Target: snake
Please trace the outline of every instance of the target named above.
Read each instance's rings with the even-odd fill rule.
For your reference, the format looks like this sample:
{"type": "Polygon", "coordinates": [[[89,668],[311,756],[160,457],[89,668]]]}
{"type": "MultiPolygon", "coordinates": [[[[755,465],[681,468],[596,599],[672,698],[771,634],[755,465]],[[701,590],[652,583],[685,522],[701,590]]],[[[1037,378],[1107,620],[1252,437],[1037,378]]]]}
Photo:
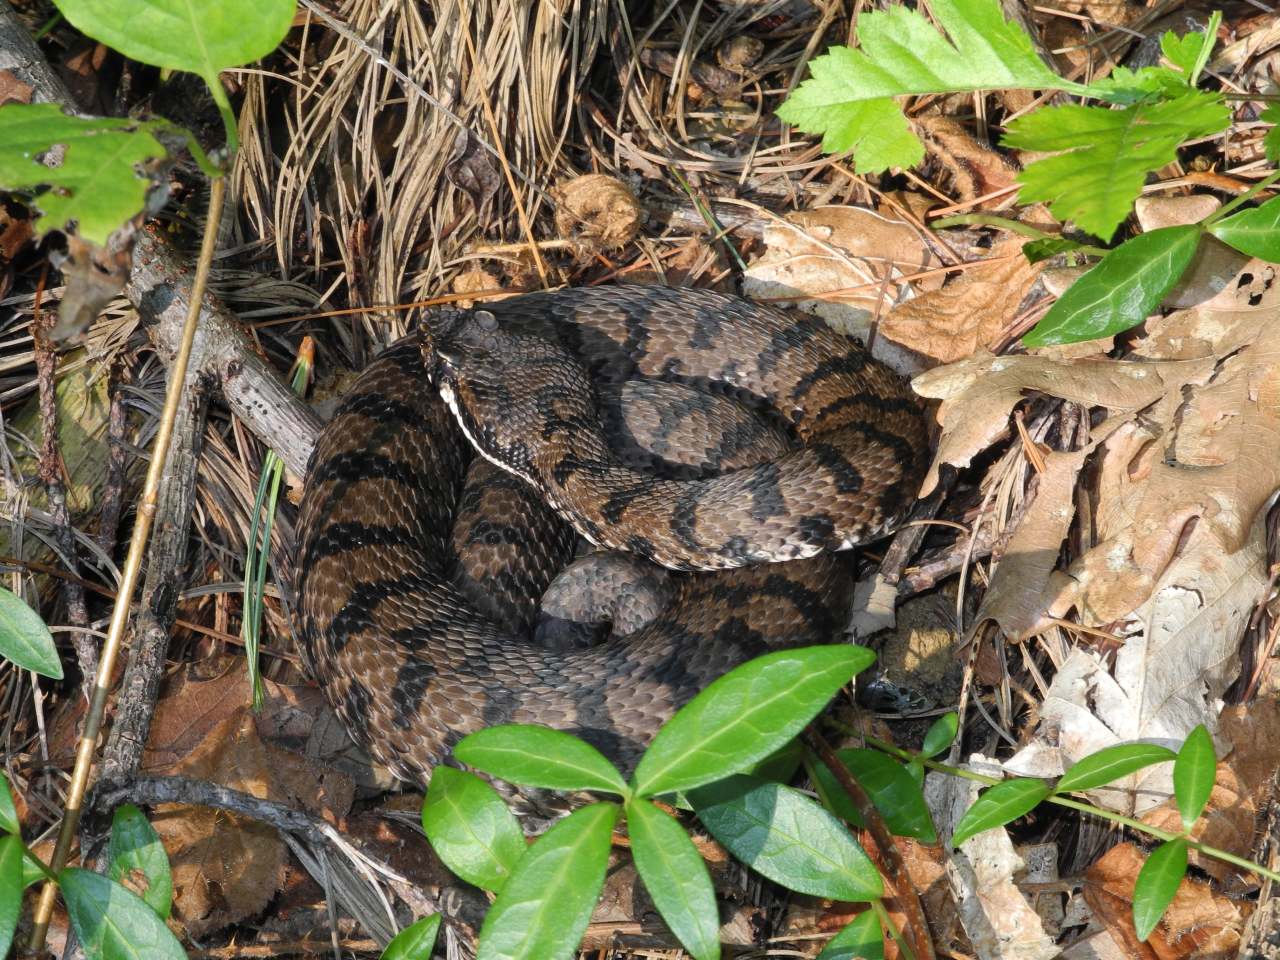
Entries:
{"type": "Polygon", "coordinates": [[[300,502],[294,572],[302,661],[353,738],[402,779],[424,783],[462,737],[489,725],[540,724],[577,734],[626,769],[679,707],[727,670],[772,650],[829,642],[843,633],[852,583],[845,550],[887,536],[908,517],[929,455],[925,421],[909,386],[857,343],[814,319],[711,290],[625,284],[523,294],[473,308],[439,307],[371,363],[349,390],[313,449],[300,502]],[[665,585],[637,623],[615,609],[613,633],[541,631],[540,598],[586,543],[600,550],[581,560],[605,597],[627,606],[607,556],[651,571],[665,585]],[[729,406],[750,416],[725,420],[729,406]]]}

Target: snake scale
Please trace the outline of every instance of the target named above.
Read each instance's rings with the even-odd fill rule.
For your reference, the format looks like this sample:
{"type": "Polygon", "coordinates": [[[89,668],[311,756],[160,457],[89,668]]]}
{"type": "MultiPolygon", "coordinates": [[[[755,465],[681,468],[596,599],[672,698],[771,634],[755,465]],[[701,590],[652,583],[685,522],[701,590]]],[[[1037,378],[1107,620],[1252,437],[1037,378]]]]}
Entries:
{"type": "Polygon", "coordinates": [[[927,460],[924,420],[906,385],[856,344],[816,322],[712,291],[619,285],[522,295],[474,310],[441,309],[374,361],[359,378],[316,444],[303,493],[295,571],[304,662],[356,740],[403,778],[424,783],[462,735],[504,722],[540,723],[575,732],[627,767],[673,711],[728,668],[775,648],[833,641],[847,612],[849,576],[838,550],[885,535],[906,516],[927,460]],[[531,643],[539,597],[574,554],[578,534],[597,545],[633,553],[679,571],[655,617],[629,632],[587,646],[531,643]],[[723,403],[757,409],[753,424],[710,431],[723,403]],[[612,437],[632,430],[650,434],[651,471],[612,437]],[[753,463],[745,433],[781,436],[776,457],[753,463]],[[645,407],[645,379],[667,383],[675,408],[645,407]],[[605,400],[634,398],[643,412],[630,420],[605,400]]]}

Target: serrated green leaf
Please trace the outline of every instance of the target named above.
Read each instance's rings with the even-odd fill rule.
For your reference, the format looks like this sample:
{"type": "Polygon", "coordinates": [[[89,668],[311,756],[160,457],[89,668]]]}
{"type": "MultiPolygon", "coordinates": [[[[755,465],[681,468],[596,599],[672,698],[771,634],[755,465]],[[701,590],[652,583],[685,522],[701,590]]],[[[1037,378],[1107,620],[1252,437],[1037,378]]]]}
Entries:
{"type": "Polygon", "coordinates": [[[879,920],[874,910],[867,909],[830,939],[819,954],[816,960],[883,960],[885,955],[883,937],[879,920]]]}
{"type": "Polygon", "coordinates": [[[930,727],[926,734],[921,750],[922,755],[927,758],[933,758],[949,748],[954,741],[959,729],[959,720],[956,712],[952,711],[939,717],[930,727]]]}
{"type": "Polygon", "coordinates": [[[1028,813],[1053,792],[1050,785],[1038,779],[1016,778],[994,785],[983,792],[956,825],[952,839],[952,845],[958,847],[968,839],[986,830],[1002,826],[1028,813]]]}
{"type": "Polygon", "coordinates": [[[1086,92],[1088,96],[1120,105],[1127,105],[1176,97],[1186,92],[1187,86],[1184,75],[1165,67],[1145,67],[1135,70],[1118,66],[1108,77],[1095,81],[1089,85],[1086,92]]]}
{"type": "Polygon", "coordinates": [[[646,800],[634,798],[625,806],[634,863],[658,911],[689,954],[697,960],[715,960],[720,957],[719,918],[712,882],[702,858],[678,821],[646,800]]]}
{"type": "Polygon", "coordinates": [[[1132,908],[1136,933],[1139,940],[1145,941],[1155,929],[1174,897],[1187,869],[1187,842],[1183,839],[1176,839],[1160,845],[1149,856],[1141,869],[1135,882],[1132,908]]]}
{"type": "Polygon", "coordinates": [[[790,787],[739,775],[692,792],[689,796],[702,823],[721,844],[748,866],[785,887],[798,892],[856,902],[881,898],[884,887],[873,863],[840,821],[806,796],[790,787]]]}
{"type": "Polygon", "coordinates": [[[1115,781],[1148,766],[1174,760],[1176,755],[1173,751],[1160,745],[1143,743],[1131,743],[1104,748],[1083,758],[1066,771],[1054,788],[1057,793],[1089,790],[1115,781]]]}
{"type": "Polygon", "coordinates": [[[1002,145],[1014,149],[1056,154],[1030,163],[1018,177],[1023,186],[1019,196],[1022,203],[1047,202],[1058,220],[1072,220],[1085,231],[1110,241],[1120,223],[1128,216],[1148,174],[1175,159],[1178,146],[1187,139],[1214,135],[1230,125],[1230,113],[1220,94],[1190,90],[1173,99],[1115,109],[1070,104],[1037,110],[1009,123],[1002,145]]]}
{"type": "MultiPolygon", "coordinates": [[[[0,771],[0,829],[8,833],[16,834],[20,833],[20,826],[7,777],[0,771]]],[[[4,956],[0,952],[0,957],[4,956]]]]}
{"type": "Polygon", "coordinates": [[[104,876],[80,868],[68,867],[58,873],[58,881],[74,930],[88,956],[105,960],[185,960],[185,954],[176,938],[152,908],[128,889],[104,876]]]}
{"type": "MultiPolygon", "coordinates": [[[[0,587],[0,655],[20,667],[54,679],[62,679],[63,673],[54,642],[48,628],[38,614],[13,592],[0,587]]],[[[0,143],[3,143],[4,132],[0,127],[0,143]]]]}
{"type": "Polygon", "coordinates": [[[430,960],[437,936],[441,918],[439,914],[431,914],[421,918],[399,932],[388,944],[381,954],[380,960],[430,960]]]}
{"type": "Polygon", "coordinates": [[[875,661],[874,653],[864,647],[833,645],[786,650],[764,655],[738,667],[711,683],[663,726],[639,762],[633,778],[633,790],[642,797],[691,789],[739,772],[773,752],[797,734],[852,677],[875,661]]]}
{"type": "MultiPolygon", "coordinates": [[[[936,830],[919,785],[901,764],[880,751],[858,748],[837,751],[837,756],[866,792],[892,834],[918,839],[927,844],[937,843],[936,830]]],[[[815,764],[816,786],[827,807],[838,816],[858,826],[863,826],[862,819],[852,802],[828,768],[821,763],[815,764]]]]}
{"type": "Polygon", "coordinates": [[[1257,207],[1248,209],[1211,224],[1207,230],[1220,240],[1242,253],[1271,262],[1280,262],[1280,198],[1275,198],[1257,207]]]}
{"type": "Polygon", "coordinates": [[[1221,24],[1222,16],[1220,11],[1213,11],[1204,30],[1189,32],[1180,37],[1172,31],[1166,32],[1161,38],[1161,46],[1164,56],[1172,63],[1183,71],[1185,81],[1188,86],[1194,86],[1198,81],[1201,72],[1207,64],[1212,49],[1216,42],[1218,29],[1221,24]]]}
{"type": "Polygon", "coordinates": [[[468,883],[495,892],[500,891],[526,849],[525,838],[519,824],[499,795],[489,784],[473,774],[437,764],[433,771],[430,785],[422,807],[422,826],[433,848],[447,867],[468,883]]]}
{"type": "Polygon", "coordinates": [[[573,957],[589,920],[603,881],[619,807],[612,803],[595,803],[577,810],[551,828],[525,853],[485,917],[479,937],[477,960],[558,960],[573,957]]]}
{"type": "Polygon", "coordinates": [[[996,0],[935,0],[929,5],[945,35],[916,11],[900,5],[865,12],[858,18],[858,49],[836,46],[810,63],[811,75],[778,110],[778,116],[808,133],[823,133],[825,151],[857,149],[856,168],[861,172],[875,172],[891,166],[910,166],[923,158],[923,147],[909,130],[898,106],[889,98],[913,94],[1018,88],[1083,90],[1077,85],[1058,77],[1040,59],[1029,36],[1018,26],[1006,21],[996,0]]]}
{"type": "Polygon", "coordinates": [[[1177,282],[1194,256],[1201,234],[1197,224],[1157,229],[1133,238],[1110,252],[1065,292],[1022,341],[1029,347],[1073,343],[1116,334],[1141,323],[1153,312],[1177,282]]]}
{"type": "Polygon", "coordinates": [[[0,958],[8,956],[19,917],[23,894],[23,843],[18,836],[10,834],[0,838],[0,958]]]}
{"type": "Polygon", "coordinates": [[[73,26],[83,33],[140,62],[169,69],[192,72],[214,83],[220,71],[261,59],[277,47],[290,27],[296,6],[295,0],[55,0],[56,6],[73,26]]]}
{"type": "Polygon", "coordinates": [[[467,736],[455,746],[454,754],[460,761],[511,783],[557,790],[595,790],[627,795],[627,786],[620,773],[597,749],[578,738],[562,731],[535,725],[501,725],[481,730],[467,736]]]}
{"type": "Polygon", "coordinates": [[[1264,134],[1263,141],[1264,154],[1268,162],[1273,165],[1280,163],[1280,126],[1274,126],[1280,123],[1280,103],[1269,103],[1260,115],[1258,119],[1274,125],[1264,134]]]}
{"type": "Polygon", "coordinates": [[[1202,723],[1190,733],[1177,754],[1173,770],[1173,782],[1176,801],[1184,828],[1189,830],[1201,814],[1211,794],[1216,778],[1216,756],[1212,737],[1202,723]]]}
{"type": "Polygon", "coordinates": [[[169,917],[172,900],[172,881],[169,859],[158,835],[140,809],[130,803],[116,809],[113,819],[109,847],[109,877],[123,884],[129,878],[129,885],[163,920],[169,917]]]}

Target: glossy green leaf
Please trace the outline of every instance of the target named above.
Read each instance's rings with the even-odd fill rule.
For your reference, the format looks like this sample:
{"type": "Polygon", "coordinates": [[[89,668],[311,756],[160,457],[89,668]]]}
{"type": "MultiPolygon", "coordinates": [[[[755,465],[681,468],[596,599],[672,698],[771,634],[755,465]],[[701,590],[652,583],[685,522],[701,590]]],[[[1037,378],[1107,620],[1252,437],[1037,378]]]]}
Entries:
{"type": "Polygon", "coordinates": [[[1280,198],[1275,198],[1257,207],[1250,208],[1213,223],[1208,229],[1211,234],[1230,246],[1248,255],[1271,262],[1280,262],[1280,198]]]}
{"type": "MultiPolygon", "coordinates": [[[[35,611],[13,592],[0,587],[0,655],[20,667],[54,679],[62,679],[62,668],[52,636],[44,622],[35,611]]],[[[4,143],[4,131],[0,124],[0,143],[4,143]]],[[[0,184],[4,172],[0,169],[0,184]]]]}
{"type": "MultiPolygon", "coordinates": [[[[0,771],[0,829],[8,833],[17,834],[21,831],[7,776],[0,771]]],[[[0,957],[4,956],[0,952],[0,957]]]]}
{"type": "Polygon", "coordinates": [[[702,858],[679,822],[646,800],[635,798],[625,806],[634,863],[658,911],[689,954],[697,960],[715,960],[720,956],[719,917],[712,883],[702,858]]]}
{"type": "Polygon", "coordinates": [[[49,875],[42,869],[42,865],[27,848],[22,861],[22,885],[24,889],[37,882],[48,879],[49,875]]]}
{"type": "Polygon", "coordinates": [[[868,909],[853,920],[828,941],[816,960],[883,960],[885,955],[883,937],[879,920],[874,910],[868,909]]]}
{"type": "Polygon", "coordinates": [[[614,803],[595,803],[577,810],[551,828],[526,852],[485,917],[479,938],[477,960],[565,960],[574,956],[602,887],[611,845],[612,831],[621,809],[614,803]]]}
{"type": "Polygon", "coordinates": [[[1061,793],[1087,790],[1110,783],[1146,767],[1174,760],[1177,755],[1171,750],[1159,745],[1143,743],[1132,743],[1107,747],[1083,758],[1066,771],[1056,785],[1055,792],[1061,793]]]}
{"type": "Polygon", "coordinates": [[[56,6],[73,26],[88,36],[140,62],[166,68],[191,72],[215,83],[218,72],[262,58],[275,49],[287,33],[295,11],[295,0],[55,0],[56,6]]]}
{"type": "Polygon", "coordinates": [[[1002,826],[1028,813],[1052,793],[1051,785],[1036,779],[1016,778],[994,785],[983,792],[956,825],[951,843],[957,847],[970,838],[986,830],[1002,826]]]}
{"type": "Polygon", "coordinates": [[[868,901],[883,896],[883,885],[874,864],[840,821],[798,790],[740,775],[694,791],[689,795],[700,820],[718,841],[750,868],[794,891],[846,901],[868,901]]]}
{"type": "Polygon", "coordinates": [[[1201,814],[1211,794],[1216,778],[1216,756],[1212,737],[1202,723],[1190,733],[1177,754],[1173,770],[1173,782],[1176,801],[1184,827],[1189,830],[1201,814]]]}
{"type": "Polygon", "coordinates": [[[743,770],[773,752],[797,734],[853,676],[874,662],[874,654],[866,648],[847,645],[830,645],[779,651],[749,661],[717,679],[667,722],[646,751],[636,769],[632,785],[639,796],[650,796],[695,788],[743,770]]]}
{"type": "Polygon", "coordinates": [[[790,782],[803,761],[804,751],[798,740],[792,739],[776,751],[742,772],[764,779],[784,783],[790,782]]]}
{"type": "MultiPolygon", "coordinates": [[[[937,842],[936,831],[920,787],[903,765],[880,751],[859,748],[838,751],[837,755],[870,798],[893,835],[917,838],[928,845],[937,842]]],[[[828,808],[838,816],[858,826],[863,826],[862,819],[853,803],[830,770],[824,764],[814,763],[818,790],[828,808]]]]}
{"type": "Polygon", "coordinates": [[[457,744],[453,753],[462,762],[511,783],[560,790],[594,790],[626,795],[627,787],[620,773],[597,749],[575,736],[543,726],[527,725],[502,725],[485,729],[469,735],[457,744]]]}
{"type": "Polygon", "coordinates": [[[1096,265],[1077,280],[1054,304],[1033,330],[1023,337],[1023,342],[1030,347],[1079,342],[1119,333],[1141,323],[1156,310],[1165,296],[1176,284],[1194,255],[1201,236],[1199,226],[1191,225],[1157,229],[1133,238],[1111,251],[1096,265]]]}
{"type": "Polygon", "coordinates": [[[925,736],[921,751],[924,757],[929,758],[935,757],[949,748],[954,741],[959,729],[959,719],[956,712],[951,711],[938,718],[930,727],[925,736]]]}
{"type": "Polygon", "coordinates": [[[6,957],[13,940],[21,908],[24,887],[23,882],[23,844],[18,836],[10,834],[0,837],[0,958],[6,957]]]}
{"type": "Polygon", "coordinates": [[[926,773],[923,762],[917,757],[908,762],[904,768],[919,788],[923,789],[926,773]]]}
{"type": "Polygon", "coordinates": [[[500,891],[526,849],[525,837],[517,821],[496,791],[487,783],[473,774],[442,765],[434,767],[429,788],[422,807],[423,828],[433,848],[447,867],[468,883],[495,892],[500,891]]]}
{"type": "Polygon", "coordinates": [[[1176,839],[1159,845],[1149,856],[1140,871],[1135,883],[1132,908],[1135,928],[1139,939],[1145,941],[1152,933],[1172,901],[1186,872],[1188,860],[1187,845],[1185,839],[1176,839]]]}
{"type": "Polygon", "coordinates": [[[381,954],[381,960],[430,960],[437,936],[441,918],[439,914],[432,914],[421,918],[399,932],[388,944],[381,954]]]}
{"type": "Polygon", "coordinates": [[[58,874],[59,885],[75,932],[89,957],[104,960],[185,960],[186,954],[166,924],[147,903],[131,891],[105,876],[70,866],[58,874]]]}
{"type": "Polygon", "coordinates": [[[113,817],[109,848],[109,876],[138,893],[162,919],[169,916],[172,900],[172,881],[169,859],[158,835],[140,809],[130,803],[117,808],[113,817]]]}
{"type": "Polygon", "coordinates": [[[1220,94],[1188,89],[1174,99],[1134,104],[1120,109],[1070,104],[1039,109],[1009,122],[1002,144],[1008,148],[1054,154],[1029,162],[1017,179],[1024,185],[1018,197],[1023,203],[1046,202],[1059,221],[1072,220],[1083,230],[1109,241],[1131,210],[1149,173],[1176,159],[1178,146],[1186,140],[1215,134],[1230,126],[1230,113],[1220,94]]]}
{"type": "Polygon", "coordinates": [[[1269,103],[1260,115],[1258,119],[1274,125],[1265,132],[1263,139],[1264,154],[1268,162],[1273,165],[1280,163],[1280,126],[1274,126],[1280,123],[1280,103],[1269,103]]]}
{"type": "Polygon", "coordinates": [[[1055,75],[1040,59],[1029,36],[1020,26],[1006,21],[997,0],[932,0],[929,8],[945,35],[917,10],[896,3],[882,10],[866,10],[857,18],[857,49],[837,45],[810,62],[811,77],[799,86],[778,110],[778,117],[806,132],[824,134],[823,149],[830,152],[854,149],[857,172],[877,172],[892,166],[912,166],[923,158],[923,146],[912,133],[893,97],[912,94],[1016,88],[1084,89],[1055,75]]]}

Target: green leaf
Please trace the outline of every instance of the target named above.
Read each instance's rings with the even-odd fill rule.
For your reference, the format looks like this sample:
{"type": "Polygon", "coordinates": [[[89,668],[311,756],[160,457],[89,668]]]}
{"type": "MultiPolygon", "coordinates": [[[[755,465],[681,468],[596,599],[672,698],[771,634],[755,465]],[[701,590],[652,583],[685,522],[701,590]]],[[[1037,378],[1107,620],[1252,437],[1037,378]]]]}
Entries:
{"type": "Polygon", "coordinates": [[[604,879],[613,831],[620,809],[614,803],[595,803],[577,810],[551,828],[526,852],[485,917],[479,938],[477,960],[558,960],[573,957],[589,920],[604,879]]]}
{"type": "MultiPolygon", "coordinates": [[[[20,826],[7,777],[0,771],[0,830],[14,834],[20,833],[20,826]]],[[[0,953],[1,958],[4,953],[0,953]]]]}
{"type": "Polygon", "coordinates": [[[854,675],[874,662],[874,654],[866,648],[847,645],[831,645],[780,651],[751,660],[714,681],[665,724],[640,760],[633,778],[633,788],[640,797],[691,789],[741,771],[766,756],[797,734],[854,675]]]}
{"type": "MultiPolygon", "coordinates": [[[[905,768],[891,757],[877,750],[857,748],[838,751],[837,756],[866,792],[893,835],[913,837],[927,844],[937,843],[936,831],[919,785],[905,768]]],[[[859,813],[835,777],[824,764],[816,763],[814,769],[819,793],[833,813],[856,825],[863,826],[859,813]]]]}
{"type": "Polygon", "coordinates": [[[702,823],[734,856],[764,876],[798,892],[853,902],[875,900],[883,895],[883,885],[874,864],[838,819],[800,792],[789,787],[739,775],[695,791],[689,796],[702,823]]]}
{"type": "Polygon", "coordinates": [[[1135,882],[1133,901],[1133,920],[1139,940],[1145,941],[1154,930],[1173,899],[1186,872],[1188,860],[1186,839],[1176,839],[1162,844],[1153,851],[1141,869],[1135,882]]]}
{"type": "Polygon", "coordinates": [[[437,936],[441,918],[439,914],[432,914],[421,918],[399,932],[388,944],[381,954],[381,960],[430,960],[437,936]]]}
{"type": "Polygon", "coordinates": [[[527,725],[502,725],[485,729],[469,735],[456,745],[454,754],[460,761],[511,783],[560,790],[594,790],[626,795],[628,788],[620,773],[598,750],[575,736],[543,726],[527,725]]]}
{"type": "Polygon", "coordinates": [[[1059,793],[1088,790],[1117,780],[1141,769],[1155,764],[1175,760],[1176,754],[1171,750],[1159,745],[1143,743],[1130,743],[1104,748],[1083,758],[1066,771],[1056,785],[1054,792],[1059,793]]]}
{"type": "Polygon", "coordinates": [[[131,881],[128,886],[140,895],[163,920],[169,917],[172,899],[172,880],[168,857],[158,835],[140,809],[129,803],[116,809],[113,819],[109,849],[109,877],[123,884],[127,877],[131,881]]]}
{"type": "Polygon", "coordinates": [[[1280,198],[1275,198],[1257,207],[1251,208],[1211,224],[1207,230],[1220,240],[1243,253],[1270,262],[1280,262],[1280,198]]]}
{"type": "Polygon", "coordinates": [[[986,830],[1001,826],[1019,818],[1029,812],[1052,793],[1051,787],[1043,781],[1034,779],[1016,778],[992,786],[983,793],[957,823],[952,838],[952,845],[958,847],[966,840],[986,830]]]}
{"type": "Polygon", "coordinates": [[[1022,247],[1022,252],[1029,263],[1034,264],[1066,252],[1078,249],[1082,246],[1079,242],[1059,237],[1051,237],[1029,241],[1022,247]]]}
{"type": "Polygon", "coordinates": [[[923,762],[916,756],[906,764],[904,768],[915,783],[923,790],[925,780],[925,768],[923,762]]]}
{"type": "Polygon", "coordinates": [[[1213,11],[1204,31],[1191,31],[1180,37],[1172,31],[1166,32],[1161,38],[1161,48],[1164,55],[1168,60],[1183,71],[1185,82],[1190,86],[1194,86],[1198,81],[1201,72],[1208,62],[1209,56],[1217,38],[1217,31],[1221,24],[1222,16],[1219,11],[1213,11]]]}
{"type": "MultiPolygon", "coordinates": [[[[43,620],[20,598],[9,590],[0,587],[0,655],[20,667],[54,679],[62,679],[63,672],[53,639],[43,620]]],[[[4,128],[0,124],[0,143],[4,143],[4,128]]]]}
{"type": "Polygon", "coordinates": [[[1280,127],[1275,125],[1280,123],[1280,103],[1269,103],[1259,116],[1259,119],[1273,125],[1264,135],[1263,142],[1264,153],[1268,162],[1273,165],[1280,163],[1280,127]]]}
{"type": "Polygon", "coordinates": [[[151,907],[128,889],[104,876],[79,868],[69,867],[58,873],[58,881],[74,930],[89,957],[104,960],[185,960],[186,955],[171,931],[151,907]]]}
{"type": "Polygon", "coordinates": [[[19,917],[23,895],[23,855],[24,845],[18,836],[11,834],[0,837],[0,958],[7,957],[19,917]]]}
{"type": "Polygon", "coordinates": [[[1202,723],[1190,733],[1177,754],[1173,770],[1173,780],[1175,796],[1184,828],[1189,830],[1201,814],[1211,794],[1216,778],[1216,757],[1212,737],[1202,723]]]}
{"type": "Polygon", "coordinates": [[[142,63],[198,74],[212,84],[220,71],[262,58],[276,48],[287,33],[295,11],[295,0],[54,0],[58,8],[71,24],[83,33],[142,63]]]}
{"type": "Polygon", "coordinates": [[[1176,71],[1163,67],[1145,67],[1135,70],[1118,66],[1108,77],[1095,81],[1089,85],[1086,92],[1087,96],[1123,105],[1174,98],[1186,92],[1188,87],[1185,76],[1176,71]]]}
{"type": "Polygon", "coordinates": [[[1023,185],[1020,196],[1021,203],[1046,202],[1058,220],[1072,220],[1082,229],[1109,241],[1120,223],[1128,216],[1148,173],[1176,159],[1177,148],[1184,140],[1216,134],[1230,125],[1230,113],[1220,95],[1191,89],[1174,99],[1113,109],[1069,104],[1037,110],[1009,123],[1002,145],[1014,149],[1056,154],[1029,163],[1018,178],[1023,185]]]}
{"type": "Polygon", "coordinates": [[[1156,229],[1132,239],[1111,251],[1063,294],[1034,328],[1023,337],[1024,344],[1031,347],[1078,342],[1115,334],[1141,323],[1153,312],[1177,282],[1195,254],[1201,234],[1199,226],[1190,225],[1156,229]]]}
{"type": "Polygon", "coordinates": [[[954,741],[959,729],[959,721],[957,712],[951,711],[938,718],[930,727],[925,736],[921,751],[922,755],[927,758],[933,758],[949,748],[954,741]]]}
{"type": "Polygon", "coordinates": [[[502,799],[490,785],[473,774],[438,764],[433,771],[430,785],[422,807],[423,828],[433,848],[448,868],[468,883],[495,892],[500,891],[527,848],[522,830],[502,799]]]}
{"type": "Polygon", "coordinates": [[[138,170],[167,156],[167,150],[153,137],[148,125],[131,120],[66,116],[56,104],[11,104],[0,108],[0,188],[26,191],[43,185],[54,188],[38,193],[32,202],[44,214],[34,222],[37,233],[64,229],[74,221],[81,237],[104,246],[112,232],[144,210],[151,178],[138,170]],[[64,148],[60,164],[47,167],[38,159],[56,146],[64,148]]]}
{"type": "Polygon", "coordinates": [[[830,939],[819,954],[816,960],[883,960],[885,955],[883,937],[879,920],[874,910],[868,909],[857,917],[830,939]]]}
{"type": "Polygon", "coordinates": [[[799,86],[778,110],[778,117],[806,132],[824,134],[823,148],[829,152],[855,148],[857,172],[876,172],[892,166],[911,166],[923,158],[923,146],[910,130],[892,97],[912,94],[1018,88],[1084,90],[1080,85],[1061,79],[1040,60],[1026,31],[1006,21],[996,0],[933,0],[929,7],[945,31],[945,36],[918,12],[901,5],[864,12],[858,17],[858,49],[837,46],[810,62],[811,77],[799,86]]]}
{"type": "Polygon", "coordinates": [[[742,771],[762,779],[785,783],[790,781],[803,762],[804,750],[798,740],[792,739],[764,759],[742,771]]]}
{"type": "Polygon", "coordinates": [[[24,889],[39,881],[47,879],[50,875],[41,869],[42,865],[31,852],[29,848],[25,848],[22,863],[22,885],[24,889]]]}
{"type": "Polygon", "coordinates": [[[646,800],[634,798],[625,806],[634,863],[658,911],[689,954],[697,960],[715,960],[720,957],[719,916],[712,883],[702,858],[678,821],[646,800]]]}

